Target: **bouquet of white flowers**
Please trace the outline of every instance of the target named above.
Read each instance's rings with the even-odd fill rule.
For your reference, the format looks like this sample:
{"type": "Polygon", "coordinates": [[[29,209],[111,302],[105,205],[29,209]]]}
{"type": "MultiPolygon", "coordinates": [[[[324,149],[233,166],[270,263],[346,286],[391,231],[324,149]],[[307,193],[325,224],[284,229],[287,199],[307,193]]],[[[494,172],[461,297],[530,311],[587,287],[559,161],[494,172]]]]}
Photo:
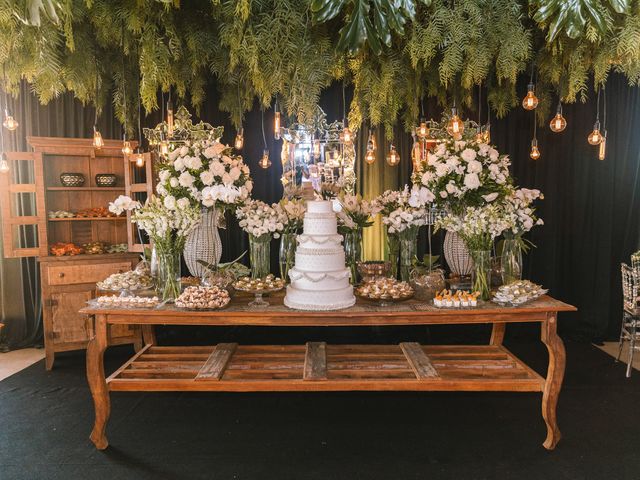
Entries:
{"type": "Polygon", "coordinates": [[[505,199],[503,206],[508,224],[508,228],[505,231],[505,235],[520,236],[529,231],[535,226],[544,224],[543,220],[538,218],[532,205],[535,200],[540,199],[544,199],[544,195],[539,190],[535,189],[518,188],[513,190],[505,199]]]}
{"type": "Polygon", "coordinates": [[[169,202],[186,199],[192,204],[207,207],[219,206],[225,208],[242,204],[249,196],[253,186],[249,173],[249,169],[240,156],[233,155],[231,147],[225,145],[216,140],[203,140],[181,146],[170,153],[167,159],[160,167],[157,191],[160,196],[174,199],[169,202]]]}
{"type": "Polygon", "coordinates": [[[259,200],[252,199],[248,201],[242,206],[236,209],[236,217],[238,218],[240,227],[249,234],[255,237],[260,237],[264,235],[268,235],[277,238],[284,229],[287,222],[287,217],[282,208],[277,204],[269,205],[259,200]]]}
{"type": "Polygon", "coordinates": [[[371,203],[363,199],[360,195],[346,194],[342,194],[337,197],[339,211],[336,213],[340,230],[344,233],[348,231],[357,230],[361,230],[366,227],[373,225],[373,221],[371,217],[374,213],[373,207],[371,203]]]}
{"type": "Polygon", "coordinates": [[[274,207],[281,209],[286,220],[283,233],[296,233],[302,229],[304,216],[306,209],[306,201],[301,199],[282,199],[277,206],[275,204],[274,207]]]}
{"type": "Polygon", "coordinates": [[[479,143],[474,140],[459,140],[447,139],[438,144],[434,151],[427,154],[426,161],[422,162],[412,176],[413,186],[413,195],[422,203],[433,202],[440,206],[449,207],[454,213],[462,213],[466,207],[478,207],[495,202],[499,202],[509,193],[511,180],[508,168],[510,164],[508,156],[502,155],[493,147],[485,143],[479,143]]]}
{"type": "Polygon", "coordinates": [[[374,200],[374,211],[382,214],[382,223],[386,225],[390,234],[400,233],[411,227],[418,227],[426,224],[427,211],[425,205],[411,206],[412,194],[407,187],[402,191],[386,191],[374,200]]]}

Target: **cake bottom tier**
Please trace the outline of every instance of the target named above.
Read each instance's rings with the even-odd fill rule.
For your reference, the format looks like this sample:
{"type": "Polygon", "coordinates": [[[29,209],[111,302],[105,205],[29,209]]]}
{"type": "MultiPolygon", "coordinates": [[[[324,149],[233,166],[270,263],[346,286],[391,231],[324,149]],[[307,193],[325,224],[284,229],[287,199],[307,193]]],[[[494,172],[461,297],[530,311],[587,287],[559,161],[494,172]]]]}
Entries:
{"type": "Polygon", "coordinates": [[[336,290],[312,291],[308,290],[298,290],[293,285],[288,285],[284,303],[287,307],[300,310],[309,310],[313,311],[326,310],[335,310],[347,308],[353,306],[356,300],[353,291],[353,287],[350,285],[345,288],[341,288],[336,290]]]}

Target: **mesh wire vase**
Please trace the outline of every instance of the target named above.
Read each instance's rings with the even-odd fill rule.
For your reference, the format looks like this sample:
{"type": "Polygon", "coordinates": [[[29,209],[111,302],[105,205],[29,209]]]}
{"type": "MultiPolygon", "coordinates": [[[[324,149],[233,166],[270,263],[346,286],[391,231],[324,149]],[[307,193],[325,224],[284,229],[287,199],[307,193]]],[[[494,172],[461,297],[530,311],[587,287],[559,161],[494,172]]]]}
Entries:
{"type": "Polygon", "coordinates": [[[206,208],[202,209],[202,221],[188,237],[185,244],[185,248],[183,254],[187,267],[192,275],[201,278],[209,271],[197,261],[201,260],[209,264],[218,265],[222,254],[222,245],[218,229],[218,224],[220,212],[214,207],[210,209],[206,208]]]}
{"type": "Polygon", "coordinates": [[[470,255],[469,251],[461,237],[456,233],[447,231],[444,240],[444,255],[447,263],[452,273],[457,276],[467,276],[471,274],[473,270],[473,260],[470,255]]]}

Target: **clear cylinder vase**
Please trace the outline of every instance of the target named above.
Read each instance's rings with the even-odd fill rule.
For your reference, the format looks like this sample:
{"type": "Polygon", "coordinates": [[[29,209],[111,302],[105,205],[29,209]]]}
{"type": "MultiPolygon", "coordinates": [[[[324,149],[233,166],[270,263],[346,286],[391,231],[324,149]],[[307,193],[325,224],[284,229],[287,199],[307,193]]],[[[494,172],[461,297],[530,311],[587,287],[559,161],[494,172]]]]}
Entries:
{"type": "Polygon", "coordinates": [[[472,273],[472,291],[480,293],[480,298],[483,300],[489,300],[490,296],[491,263],[491,250],[472,250],[469,252],[474,263],[472,273]]]}
{"type": "Polygon", "coordinates": [[[501,271],[503,284],[508,284],[522,279],[522,256],[521,239],[513,237],[511,238],[508,237],[504,239],[503,244],[501,262],[501,271]]]}
{"type": "Polygon", "coordinates": [[[271,236],[267,234],[257,237],[250,234],[249,236],[250,252],[251,276],[253,279],[263,278],[270,274],[270,246],[271,236]]]}
{"type": "Polygon", "coordinates": [[[293,233],[283,233],[281,237],[279,252],[279,260],[280,276],[285,282],[288,281],[288,273],[290,268],[294,265],[295,259],[295,254],[297,246],[297,234],[293,233]]]}
{"type": "Polygon", "coordinates": [[[181,271],[180,252],[173,249],[168,249],[156,248],[157,260],[157,292],[159,297],[164,301],[174,301],[181,293],[181,271]]]}
{"type": "Polygon", "coordinates": [[[400,280],[409,282],[414,260],[417,255],[417,248],[418,226],[412,226],[399,233],[400,251],[400,280]]]}
{"type": "Polygon", "coordinates": [[[357,266],[362,259],[362,229],[355,229],[353,230],[349,230],[344,236],[344,246],[346,263],[350,270],[351,274],[351,283],[356,285],[358,277],[357,266]]]}
{"type": "Polygon", "coordinates": [[[390,275],[393,279],[398,277],[398,268],[400,249],[400,241],[399,237],[397,233],[390,233],[387,227],[386,233],[386,237],[388,253],[388,260],[391,265],[390,275]]]}

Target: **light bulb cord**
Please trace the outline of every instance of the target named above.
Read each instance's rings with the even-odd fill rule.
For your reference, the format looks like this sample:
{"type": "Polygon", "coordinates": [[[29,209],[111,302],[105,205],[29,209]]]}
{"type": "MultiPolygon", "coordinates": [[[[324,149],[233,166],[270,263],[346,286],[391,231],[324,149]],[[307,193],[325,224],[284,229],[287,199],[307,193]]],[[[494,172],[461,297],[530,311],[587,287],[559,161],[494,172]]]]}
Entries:
{"type": "Polygon", "coordinates": [[[267,145],[265,132],[264,125],[264,107],[261,106],[261,123],[262,133],[264,145],[264,150],[267,150],[267,145]]]}
{"type": "Polygon", "coordinates": [[[537,141],[537,126],[536,115],[534,111],[533,120],[533,139],[537,141]]]}
{"type": "Polygon", "coordinates": [[[600,86],[598,86],[597,93],[597,99],[596,118],[596,122],[599,122],[600,108],[600,94],[601,90],[600,86]]]}
{"type": "Polygon", "coordinates": [[[123,114],[124,120],[123,124],[124,132],[123,136],[126,140],[127,130],[127,105],[126,82],[125,55],[124,52],[124,34],[125,30],[124,23],[123,21],[121,29],[121,37],[123,53],[122,54],[122,79],[123,87],[122,85],[123,93],[123,114]]]}
{"type": "Polygon", "coordinates": [[[605,132],[605,137],[606,135],[606,92],[605,85],[602,86],[603,106],[603,132],[605,132]]]}
{"type": "Polygon", "coordinates": [[[478,89],[478,124],[480,127],[481,122],[482,104],[482,84],[479,84],[478,89]]]}

